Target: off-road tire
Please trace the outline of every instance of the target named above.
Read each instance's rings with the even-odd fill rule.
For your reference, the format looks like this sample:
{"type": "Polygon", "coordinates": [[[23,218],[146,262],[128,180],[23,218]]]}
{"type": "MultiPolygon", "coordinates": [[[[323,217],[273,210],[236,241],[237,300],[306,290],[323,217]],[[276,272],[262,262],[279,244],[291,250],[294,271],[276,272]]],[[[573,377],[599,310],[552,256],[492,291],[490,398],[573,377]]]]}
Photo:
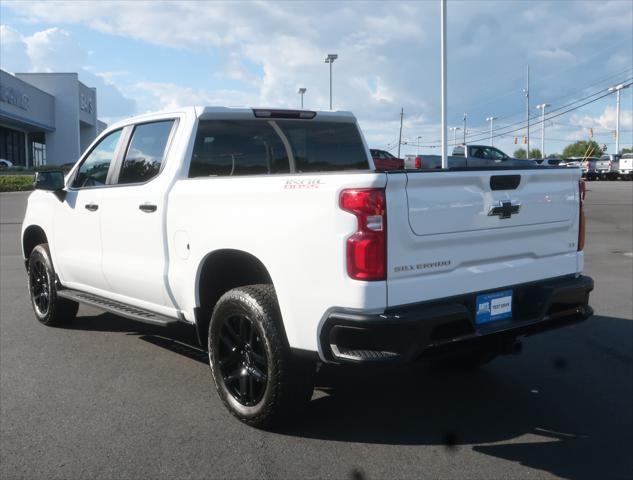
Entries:
{"type": "MultiPolygon", "coordinates": [[[[292,355],[284,330],[280,311],[274,288],[267,283],[236,288],[225,293],[216,304],[209,324],[208,341],[209,361],[212,375],[219,397],[231,414],[246,424],[259,428],[271,428],[287,422],[301,412],[310,400],[314,387],[315,363],[292,355]],[[226,337],[239,338],[233,336],[234,328],[228,331],[226,325],[235,325],[236,318],[248,320],[258,337],[252,341],[244,342],[231,339],[227,344],[226,337]],[[242,377],[249,377],[251,370],[251,364],[257,372],[250,387],[246,387],[246,394],[242,397],[242,377]],[[264,387],[260,382],[262,370],[266,370],[266,382],[264,387]],[[261,368],[261,358],[265,352],[266,366],[261,368]],[[259,395],[247,395],[254,392],[259,387],[259,395]],[[257,361],[252,355],[257,350],[257,361]],[[235,343],[235,348],[230,348],[231,342],[235,343]],[[239,378],[237,387],[235,380],[239,378]],[[236,352],[234,357],[230,352],[236,352]]],[[[239,323],[240,331],[243,324],[239,323]]]]}
{"type": "Polygon", "coordinates": [[[56,326],[75,318],[79,307],[78,303],[70,300],[58,297],[56,277],[50,254],[48,244],[39,244],[31,252],[28,260],[27,275],[31,303],[37,320],[41,323],[48,326],[56,326]]]}

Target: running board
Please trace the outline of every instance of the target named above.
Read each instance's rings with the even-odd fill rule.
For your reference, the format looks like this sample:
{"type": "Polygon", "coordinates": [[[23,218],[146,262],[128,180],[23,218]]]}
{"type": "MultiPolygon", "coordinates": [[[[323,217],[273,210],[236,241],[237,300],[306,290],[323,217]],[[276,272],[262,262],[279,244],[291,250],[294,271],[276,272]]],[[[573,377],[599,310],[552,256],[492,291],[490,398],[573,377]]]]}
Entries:
{"type": "Polygon", "coordinates": [[[179,323],[178,319],[162,315],[143,309],[92,294],[70,289],[62,289],[57,291],[57,296],[98,308],[126,318],[146,323],[165,327],[174,324],[179,323]]]}

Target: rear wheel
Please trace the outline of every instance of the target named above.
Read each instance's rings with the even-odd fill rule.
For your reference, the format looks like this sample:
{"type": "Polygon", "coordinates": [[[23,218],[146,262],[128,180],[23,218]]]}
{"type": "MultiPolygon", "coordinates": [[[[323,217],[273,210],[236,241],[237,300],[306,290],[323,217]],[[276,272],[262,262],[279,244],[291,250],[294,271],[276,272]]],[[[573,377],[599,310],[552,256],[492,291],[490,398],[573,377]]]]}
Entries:
{"type": "Polygon", "coordinates": [[[299,412],[310,400],[314,384],[315,363],[293,358],[284,333],[281,317],[273,285],[252,285],[234,289],[224,294],[216,304],[209,327],[208,345],[211,371],[219,396],[228,410],[236,417],[249,425],[261,428],[278,425],[299,412]]]}
{"type": "Polygon", "coordinates": [[[48,326],[52,326],[59,325],[66,321],[71,320],[76,316],[78,309],[78,303],[57,296],[57,287],[55,279],[55,273],[51,259],[48,244],[40,244],[33,249],[29,257],[28,266],[28,282],[31,301],[35,315],[39,322],[48,326]]]}

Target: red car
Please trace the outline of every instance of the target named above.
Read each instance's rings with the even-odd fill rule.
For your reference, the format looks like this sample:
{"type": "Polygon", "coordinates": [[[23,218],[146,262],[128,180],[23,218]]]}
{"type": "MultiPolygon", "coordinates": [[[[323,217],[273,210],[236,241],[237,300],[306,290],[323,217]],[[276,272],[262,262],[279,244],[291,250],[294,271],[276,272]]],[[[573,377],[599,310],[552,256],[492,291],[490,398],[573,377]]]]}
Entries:
{"type": "Polygon", "coordinates": [[[396,157],[387,151],[375,149],[370,149],[371,154],[375,165],[376,170],[384,171],[387,170],[395,170],[404,169],[404,160],[396,157]]]}

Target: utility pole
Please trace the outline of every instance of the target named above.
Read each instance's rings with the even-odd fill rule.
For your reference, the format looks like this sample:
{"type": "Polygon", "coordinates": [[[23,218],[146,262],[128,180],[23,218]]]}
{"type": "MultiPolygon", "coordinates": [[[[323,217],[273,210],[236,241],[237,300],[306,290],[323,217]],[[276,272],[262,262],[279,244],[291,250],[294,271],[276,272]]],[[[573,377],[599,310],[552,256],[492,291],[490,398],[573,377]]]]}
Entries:
{"type": "Polygon", "coordinates": [[[620,93],[622,89],[627,88],[632,84],[625,85],[621,84],[611,87],[607,90],[610,92],[616,91],[616,139],[615,154],[619,154],[620,125],[620,93]]]}
{"type": "Polygon", "coordinates": [[[398,158],[400,158],[400,153],[402,134],[403,121],[403,117],[404,113],[403,112],[403,108],[401,108],[400,121],[400,128],[398,146],[398,158]]]}
{"type": "Polygon", "coordinates": [[[537,105],[536,108],[540,110],[541,110],[541,131],[542,129],[541,136],[541,151],[542,159],[546,158],[545,157],[544,140],[545,117],[545,111],[546,107],[550,106],[550,104],[544,103],[543,104],[537,105]]]}
{"type": "Polygon", "coordinates": [[[467,121],[467,115],[465,112],[463,115],[463,141],[464,147],[466,144],[466,139],[467,121]]]}
{"type": "Polygon", "coordinates": [[[441,164],[442,169],[448,168],[447,149],[447,120],[446,116],[447,110],[447,66],[446,43],[446,0],[440,0],[441,14],[441,120],[442,124],[441,141],[442,141],[441,164]]]}
{"type": "Polygon", "coordinates": [[[491,116],[486,118],[486,121],[490,122],[490,145],[493,146],[493,123],[497,118],[498,117],[491,116]]]}
{"type": "Polygon", "coordinates": [[[456,134],[458,130],[462,130],[461,129],[460,127],[450,127],[449,130],[451,130],[453,133],[453,146],[456,146],[456,134]]]}
{"type": "Polygon", "coordinates": [[[527,131],[526,138],[527,142],[527,146],[526,159],[529,159],[530,153],[530,117],[529,94],[529,63],[527,66],[527,74],[526,89],[523,90],[525,94],[526,100],[526,109],[527,131]]]}

